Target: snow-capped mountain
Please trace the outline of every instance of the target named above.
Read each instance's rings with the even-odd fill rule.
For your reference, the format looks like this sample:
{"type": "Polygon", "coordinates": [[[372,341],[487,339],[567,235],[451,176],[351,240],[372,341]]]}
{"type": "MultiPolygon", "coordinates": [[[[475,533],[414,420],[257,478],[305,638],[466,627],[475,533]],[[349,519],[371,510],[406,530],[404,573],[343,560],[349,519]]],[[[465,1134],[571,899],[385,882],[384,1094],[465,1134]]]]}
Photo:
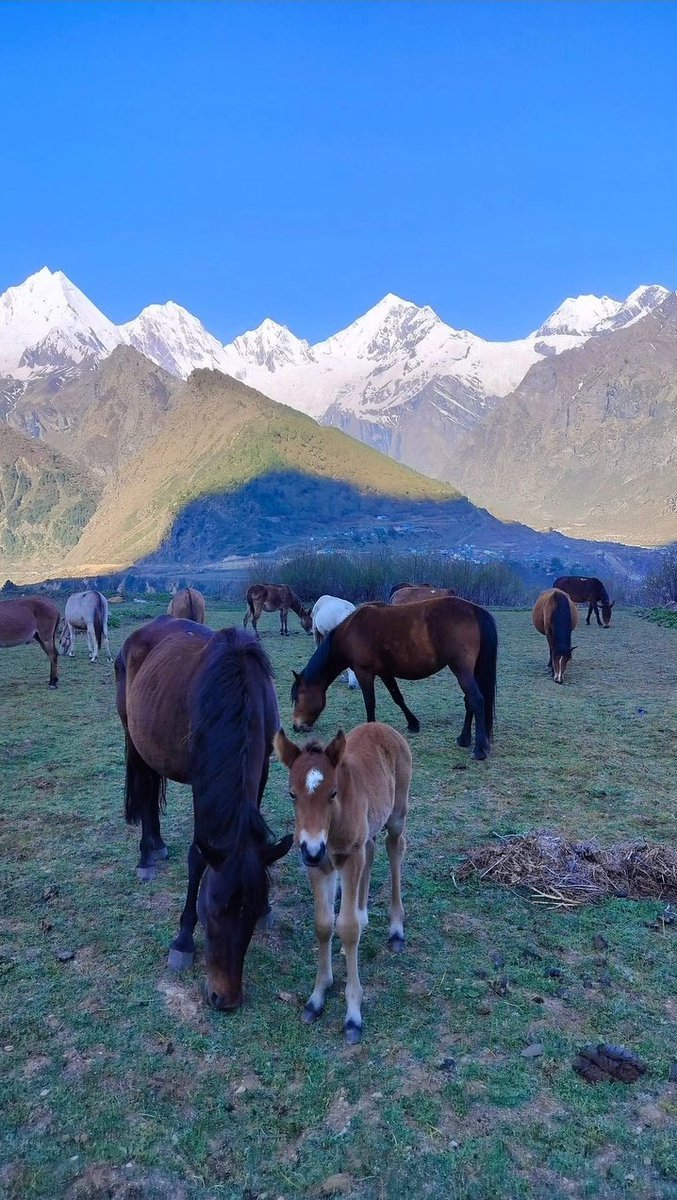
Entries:
{"type": "Polygon", "coordinates": [[[196,368],[216,369],[232,375],[234,365],[222,344],[205,329],[201,322],[184,308],[171,301],[161,305],[155,304],[144,308],[137,318],[117,328],[121,341],[126,341],[152,361],[170,373],[184,379],[196,368]]]}
{"type": "Polygon", "coordinates": [[[0,296],[0,375],[26,380],[66,369],[86,358],[103,359],[116,345],[129,344],[173,375],[185,378],[197,367],[220,370],[325,423],[334,424],[418,468],[445,475],[445,456],[438,443],[472,428],[519,385],[533,364],[637,321],[662,303],[670,293],[659,285],[643,285],[624,300],[588,295],[567,298],[533,334],[510,342],[490,342],[469,331],[448,326],[431,308],[389,294],[346,328],[313,346],[270,318],[225,346],[195,317],[173,301],[148,306],[136,318],[118,327],[112,323],[61,273],[44,269],[0,296]]]}
{"type": "Polygon", "coordinates": [[[89,355],[99,358],[107,356],[122,339],[118,330],[62,272],[52,272],[45,267],[16,287],[10,287],[0,298],[0,374],[22,379],[66,368],[80,362],[89,355]]]}

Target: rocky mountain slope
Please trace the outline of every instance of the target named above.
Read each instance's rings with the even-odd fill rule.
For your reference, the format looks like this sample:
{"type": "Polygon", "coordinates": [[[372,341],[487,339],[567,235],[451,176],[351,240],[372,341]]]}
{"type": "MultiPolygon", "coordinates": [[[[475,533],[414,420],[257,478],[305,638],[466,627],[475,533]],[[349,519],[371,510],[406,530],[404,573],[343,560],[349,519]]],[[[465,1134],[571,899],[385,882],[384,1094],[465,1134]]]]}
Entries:
{"type": "Polygon", "coordinates": [[[470,498],[506,519],[525,520],[539,528],[555,527],[571,535],[624,540],[641,544],[660,544],[677,538],[677,295],[671,295],[659,307],[618,331],[590,339],[577,349],[534,365],[514,392],[473,433],[450,452],[449,469],[470,498]]]}

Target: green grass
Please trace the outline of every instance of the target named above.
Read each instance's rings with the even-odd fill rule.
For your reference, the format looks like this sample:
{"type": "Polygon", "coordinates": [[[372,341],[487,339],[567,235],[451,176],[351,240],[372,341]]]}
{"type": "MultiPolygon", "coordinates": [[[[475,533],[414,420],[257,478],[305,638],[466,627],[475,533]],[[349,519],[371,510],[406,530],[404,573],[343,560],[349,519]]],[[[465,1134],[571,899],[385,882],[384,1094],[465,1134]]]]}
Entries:
{"type": "MultiPolygon", "coordinates": [[[[294,850],[274,871],[275,928],[253,941],[246,964],[247,1005],[234,1017],[212,1012],[202,1000],[203,963],[177,980],[164,962],[183,902],[190,819],[190,793],[172,784],[165,826],[172,859],[155,883],[140,885],[134,872],[139,834],[122,823],[123,738],[114,711],[113,672],[105,660],[90,666],[80,638],[74,660],[61,662],[61,687],[47,691],[48,661],[36,647],[0,653],[3,908],[0,1058],[4,1093],[0,1194],[19,1198],[188,1197],[218,1200],[315,1196],[329,1177],[359,1200],[615,1197],[677,1197],[677,1087],[667,1080],[676,1049],[675,927],[660,934],[646,928],[663,906],[618,901],[566,914],[544,910],[503,889],[454,880],[464,849],[495,834],[546,827],[608,843],[632,837],[674,843],[674,694],[670,692],[675,633],[622,610],[608,632],[582,626],[566,687],[556,688],[543,670],[547,652],[526,611],[500,611],[499,723],[492,758],[478,765],[454,743],[462,721],[462,696],[449,673],[402,688],[423,727],[411,739],[414,773],[404,884],[408,946],[401,958],[387,954],[386,852],[376,853],[370,922],[360,950],[366,1036],[356,1049],[342,1044],[342,995],[335,991],[320,1024],[303,1026],[298,1002],[313,988],[314,944],[310,890],[294,850]],[[594,1039],[625,1043],[642,1054],[649,1071],[639,1084],[589,1086],[570,1067],[577,1048],[594,1039]],[[534,1040],[543,1043],[543,1057],[525,1061],[519,1053],[534,1040]],[[598,932],[609,942],[602,954],[592,946],[598,932]]],[[[288,729],[291,669],[304,665],[313,645],[290,613],[291,638],[278,638],[277,615],[264,616],[260,629],[277,670],[281,710],[288,729]]],[[[363,720],[362,699],[336,683],[317,730],[323,738],[363,720]]],[[[277,835],[293,826],[284,770],[275,764],[263,805],[277,835]]],[[[116,610],[115,649],[134,626],[137,606],[116,610]]],[[[377,715],[403,730],[403,717],[380,688],[377,715]]],[[[212,625],[240,621],[245,605],[208,611],[212,625]]]]}

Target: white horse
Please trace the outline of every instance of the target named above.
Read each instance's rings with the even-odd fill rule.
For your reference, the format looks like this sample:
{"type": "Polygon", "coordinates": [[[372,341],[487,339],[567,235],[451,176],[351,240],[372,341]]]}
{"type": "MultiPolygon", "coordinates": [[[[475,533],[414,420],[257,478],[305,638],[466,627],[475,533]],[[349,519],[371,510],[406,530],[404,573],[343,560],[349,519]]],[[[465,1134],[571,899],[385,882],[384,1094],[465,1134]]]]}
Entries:
{"type": "MultiPolygon", "coordinates": [[[[312,624],[312,632],[316,646],[320,645],[326,635],[330,632],[355,610],[355,605],[344,599],[329,595],[323,595],[317,601],[311,610],[312,624]]],[[[354,689],[358,687],[357,679],[353,671],[349,667],[346,673],[349,688],[354,689]]]]}
{"type": "Polygon", "coordinates": [[[108,639],[108,600],[97,590],[88,590],[71,595],[66,602],[64,626],[61,634],[59,648],[62,655],[74,656],[75,631],[86,631],[90,662],[95,662],[103,642],[108,661],[113,662],[108,639]]]}

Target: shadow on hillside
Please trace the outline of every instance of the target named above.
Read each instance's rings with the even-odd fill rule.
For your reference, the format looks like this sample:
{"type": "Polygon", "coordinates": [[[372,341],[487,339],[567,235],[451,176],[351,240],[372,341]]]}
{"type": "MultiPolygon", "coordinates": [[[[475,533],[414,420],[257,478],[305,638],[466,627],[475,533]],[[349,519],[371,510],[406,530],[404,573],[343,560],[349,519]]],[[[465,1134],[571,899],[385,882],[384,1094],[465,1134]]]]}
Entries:
{"type": "MultiPolygon", "coordinates": [[[[268,553],[310,543],[319,549],[357,551],[385,546],[400,550],[455,550],[466,548],[491,551],[502,557],[523,559],[566,553],[566,559],[599,556],[602,545],[567,538],[557,533],[538,533],[523,525],[502,522],[464,498],[439,501],[411,499],[364,492],[346,482],[311,476],[297,471],[278,471],[261,476],[236,489],[192,501],[180,512],[159,549],[135,565],[139,568],[173,564],[217,563],[226,557],[268,553]]],[[[623,559],[643,561],[645,552],[625,547],[612,547],[623,559]]]]}

